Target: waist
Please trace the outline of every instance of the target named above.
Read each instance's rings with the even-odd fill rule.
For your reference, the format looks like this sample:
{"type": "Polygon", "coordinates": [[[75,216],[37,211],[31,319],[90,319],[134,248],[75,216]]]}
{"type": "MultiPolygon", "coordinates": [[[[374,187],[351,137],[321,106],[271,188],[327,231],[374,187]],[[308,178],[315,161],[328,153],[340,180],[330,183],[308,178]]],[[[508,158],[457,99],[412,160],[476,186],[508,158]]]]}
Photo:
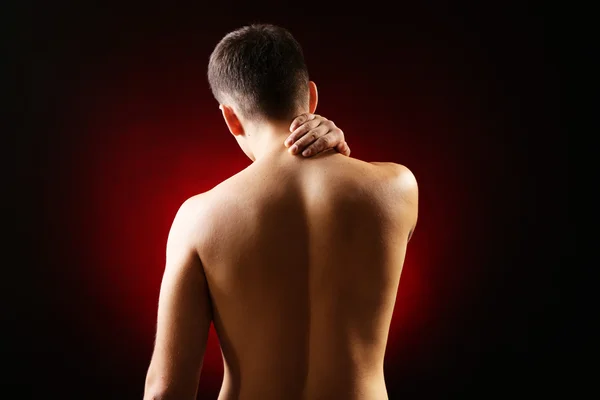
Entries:
{"type": "Polygon", "coordinates": [[[371,400],[388,400],[383,371],[369,371],[365,369],[361,372],[350,370],[333,370],[329,371],[322,369],[310,371],[291,371],[283,369],[279,371],[259,372],[260,368],[248,371],[242,371],[238,374],[232,374],[226,366],[218,400],[261,399],[311,400],[318,399],[371,400]]]}

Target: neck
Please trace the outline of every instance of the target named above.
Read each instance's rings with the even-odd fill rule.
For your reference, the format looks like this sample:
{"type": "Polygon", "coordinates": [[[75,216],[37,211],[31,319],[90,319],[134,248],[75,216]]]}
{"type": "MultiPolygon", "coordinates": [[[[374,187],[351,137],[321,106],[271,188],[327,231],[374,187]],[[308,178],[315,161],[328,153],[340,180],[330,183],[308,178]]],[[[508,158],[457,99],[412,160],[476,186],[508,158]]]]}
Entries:
{"type": "Polygon", "coordinates": [[[285,139],[290,135],[289,127],[292,121],[288,122],[272,122],[256,124],[248,127],[245,130],[246,139],[250,149],[254,157],[254,161],[258,161],[266,156],[273,154],[286,152],[287,150],[284,144],[285,139]]]}

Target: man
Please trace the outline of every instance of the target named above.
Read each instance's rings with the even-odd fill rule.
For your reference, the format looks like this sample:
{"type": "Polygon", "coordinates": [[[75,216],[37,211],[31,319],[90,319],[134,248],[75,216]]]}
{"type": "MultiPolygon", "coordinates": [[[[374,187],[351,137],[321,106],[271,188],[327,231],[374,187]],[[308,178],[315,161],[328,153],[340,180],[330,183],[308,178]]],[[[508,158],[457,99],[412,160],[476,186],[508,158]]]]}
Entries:
{"type": "MultiPolygon", "coordinates": [[[[292,136],[310,143],[321,134],[305,133],[325,121],[321,118],[312,118],[317,105],[317,88],[309,78],[300,46],[287,30],[270,25],[251,25],[227,34],[217,45],[209,61],[208,78],[229,130],[253,164],[209,191],[186,200],[175,216],[167,243],[166,265],[159,298],[156,342],[147,377],[145,399],[195,399],[209,328],[212,321],[219,337],[224,363],[224,378],[219,399],[387,399],[383,363],[389,327],[406,248],[417,221],[417,183],[408,168],[394,163],[366,163],[329,150],[312,157],[290,156],[284,145],[294,115],[309,113],[294,121],[292,136]]],[[[336,148],[346,151],[347,147],[338,134],[336,148]]]]}

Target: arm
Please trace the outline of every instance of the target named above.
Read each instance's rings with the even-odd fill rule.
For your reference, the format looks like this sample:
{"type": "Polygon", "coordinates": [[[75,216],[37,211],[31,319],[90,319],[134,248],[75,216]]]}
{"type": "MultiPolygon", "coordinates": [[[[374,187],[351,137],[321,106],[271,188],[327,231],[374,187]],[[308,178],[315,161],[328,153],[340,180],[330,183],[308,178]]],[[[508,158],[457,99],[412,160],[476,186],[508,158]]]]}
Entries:
{"type": "Polygon", "coordinates": [[[305,157],[310,157],[332,148],[345,155],[350,156],[350,149],[345,140],[343,131],[336,126],[333,122],[319,115],[313,114],[302,114],[295,118],[290,127],[291,133],[284,143],[291,155],[301,154],[305,157]]]}
{"type": "Polygon", "coordinates": [[[400,192],[403,203],[402,211],[404,215],[404,218],[410,230],[408,231],[407,242],[411,240],[418,220],[418,200],[419,194],[417,181],[413,173],[405,166],[398,164],[390,163],[395,172],[397,185],[400,192]]]}
{"type": "Polygon", "coordinates": [[[403,165],[391,162],[370,162],[370,164],[385,168],[391,171],[394,181],[394,185],[402,201],[402,206],[400,209],[402,213],[402,219],[407,222],[409,229],[407,233],[407,242],[410,241],[415,230],[418,218],[418,203],[419,193],[417,180],[410,169],[403,165]]]}
{"type": "Polygon", "coordinates": [[[194,224],[195,208],[193,200],[188,200],[180,208],[174,219],[167,241],[166,256],[166,264],[159,297],[155,346],[146,379],[144,400],[162,399],[195,399],[201,371],[212,314],[207,284],[204,274],[202,264],[195,247],[194,224]]]}

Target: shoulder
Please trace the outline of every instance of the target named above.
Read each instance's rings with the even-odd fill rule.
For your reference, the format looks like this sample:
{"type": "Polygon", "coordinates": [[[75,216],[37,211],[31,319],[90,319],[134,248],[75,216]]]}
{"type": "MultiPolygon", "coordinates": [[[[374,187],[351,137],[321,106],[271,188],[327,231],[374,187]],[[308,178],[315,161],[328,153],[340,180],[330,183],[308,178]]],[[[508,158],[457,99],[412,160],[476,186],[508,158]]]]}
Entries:
{"type": "Polygon", "coordinates": [[[418,185],[416,177],[410,169],[404,165],[390,162],[384,163],[371,163],[382,169],[382,174],[385,180],[388,184],[384,185],[389,189],[386,190],[387,196],[385,196],[391,208],[397,210],[399,217],[406,222],[405,226],[410,228],[407,234],[407,240],[411,239],[414,230],[417,222],[419,210],[419,200],[418,185]]]}
{"type": "Polygon", "coordinates": [[[188,219],[194,217],[193,219],[204,217],[212,211],[227,204],[229,199],[237,198],[239,194],[240,181],[242,180],[246,170],[243,170],[219,183],[209,190],[192,196],[185,200],[180,206],[177,214],[188,219]]]}
{"type": "Polygon", "coordinates": [[[186,238],[191,238],[195,236],[194,234],[198,225],[199,220],[203,219],[202,214],[206,206],[207,198],[206,193],[202,193],[191,197],[181,203],[173,219],[169,234],[169,241],[180,240],[186,238]]]}
{"type": "Polygon", "coordinates": [[[214,201],[214,188],[212,190],[189,197],[182,202],[177,210],[174,217],[168,234],[167,245],[167,254],[175,252],[181,252],[182,249],[193,250],[196,254],[200,254],[199,250],[201,246],[211,235],[218,223],[218,213],[215,212],[217,202],[214,201]]]}
{"type": "Polygon", "coordinates": [[[377,167],[385,178],[389,178],[394,187],[402,190],[411,191],[418,191],[418,185],[416,177],[409,168],[401,164],[390,162],[371,162],[371,164],[377,167]]]}
{"type": "Polygon", "coordinates": [[[227,215],[235,211],[239,206],[239,202],[241,186],[238,182],[240,178],[237,174],[221,182],[209,190],[192,196],[183,201],[180,205],[174,218],[173,227],[186,231],[189,236],[197,239],[205,233],[223,222],[227,219],[227,215]]]}
{"type": "Polygon", "coordinates": [[[418,213],[419,193],[417,179],[411,170],[407,167],[401,164],[389,162],[383,163],[371,163],[379,169],[378,174],[380,178],[379,185],[385,194],[382,197],[388,205],[394,209],[400,210],[402,215],[407,218],[411,219],[415,218],[418,213]]]}

